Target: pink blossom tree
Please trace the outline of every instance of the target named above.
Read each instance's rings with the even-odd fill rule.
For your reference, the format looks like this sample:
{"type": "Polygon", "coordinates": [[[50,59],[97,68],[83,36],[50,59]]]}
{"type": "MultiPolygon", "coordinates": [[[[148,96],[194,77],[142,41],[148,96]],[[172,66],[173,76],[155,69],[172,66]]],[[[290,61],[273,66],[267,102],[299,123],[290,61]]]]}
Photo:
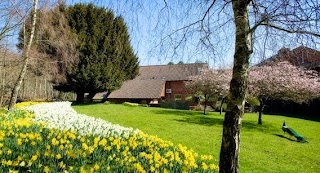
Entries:
{"type": "Polygon", "coordinates": [[[301,68],[292,65],[288,62],[279,62],[279,63],[257,67],[252,67],[249,73],[248,94],[257,97],[260,101],[258,121],[258,124],[262,124],[262,113],[264,106],[266,100],[271,99],[276,99],[289,100],[294,101],[299,103],[306,102],[312,99],[320,96],[320,79],[318,75],[315,71],[307,71],[301,68]]]}
{"type": "Polygon", "coordinates": [[[204,70],[200,75],[194,76],[189,77],[189,81],[185,82],[186,88],[196,93],[197,92],[201,92],[204,96],[204,116],[206,113],[206,109],[209,98],[222,96],[223,98],[228,94],[232,74],[231,76],[232,71],[228,69],[229,70],[204,70]]]}

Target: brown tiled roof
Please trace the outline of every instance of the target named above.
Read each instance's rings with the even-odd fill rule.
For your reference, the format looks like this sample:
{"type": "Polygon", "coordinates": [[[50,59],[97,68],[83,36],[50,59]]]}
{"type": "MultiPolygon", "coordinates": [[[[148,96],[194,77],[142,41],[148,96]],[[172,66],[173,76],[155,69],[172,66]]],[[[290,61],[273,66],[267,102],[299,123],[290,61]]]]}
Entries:
{"type": "Polygon", "coordinates": [[[208,68],[208,65],[205,63],[196,63],[192,64],[185,64],[167,65],[141,66],[139,69],[139,75],[135,79],[128,81],[124,82],[120,89],[113,91],[107,98],[128,98],[134,99],[157,98],[161,98],[161,94],[165,86],[165,81],[175,81],[188,80],[189,76],[199,75],[203,69],[208,68]]]}
{"type": "Polygon", "coordinates": [[[127,98],[132,99],[132,98],[136,99],[155,98],[161,98],[161,93],[165,85],[165,81],[163,80],[158,80],[152,79],[154,80],[149,80],[133,79],[135,80],[131,80],[124,82],[120,89],[114,91],[107,97],[110,98],[127,98]]]}
{"type": "Polygon", "coordinates": [[[296,66],[301,66],[312,67],[313,64],[319,64],[320,60],[320,52],[314,49],[308,48],[310,47],[301,46],[289,51],[291,50],[287,48],[283,48],[279,50],[277,54],[266,60],[262,62],[257,65],[258,66],[275,63],[282,61],[287,61],[296,66]]]}
{"type": "Polygon", "coordinates": [[[139,75],[137,78],[144,80],[147,79],[162,79],[168,81],[188,80],[189,76],[199,75],[201,70],[202,70],[209,67],[206,63],[195,63],[193,64],[186,64],[166,65],[146,66],[141,66],[139,71],[139,75]]]}

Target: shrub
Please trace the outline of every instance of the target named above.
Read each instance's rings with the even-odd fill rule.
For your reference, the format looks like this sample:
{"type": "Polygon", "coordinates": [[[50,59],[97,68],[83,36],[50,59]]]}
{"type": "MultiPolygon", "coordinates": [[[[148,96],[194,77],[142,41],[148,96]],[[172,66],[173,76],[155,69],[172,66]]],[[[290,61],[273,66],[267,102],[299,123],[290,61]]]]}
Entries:
{"type": "Polygon", "coordinates": [[[140,105],[137,103],[124,102],[123,105],[128,106],[134,107],[138,107],[140,105]]]}
{"type": "MultiPolygon", "coordinates": [[[[217,101],[215,105],[215,111],[220,112],[221,101],[217,101]]],[[[222,111],[225,112],[227,108],[227,104],[225,103],[223,103],[222,107],[222,111]]]]}
{"type": "Polygon", "coordinates": [[[190,108],[190,104],[189,102],[179,101],[175,101],[173,102],[161,102],[160,107],[165,108],[178,109],[185,110],[189,110],[190,108]]]}

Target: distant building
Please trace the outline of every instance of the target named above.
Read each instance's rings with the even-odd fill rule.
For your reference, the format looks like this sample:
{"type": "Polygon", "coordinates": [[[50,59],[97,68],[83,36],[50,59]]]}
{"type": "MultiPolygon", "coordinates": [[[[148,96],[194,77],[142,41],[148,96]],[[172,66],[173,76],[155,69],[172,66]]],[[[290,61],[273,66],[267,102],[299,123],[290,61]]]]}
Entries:
{"type": "Polygon", "coordinates": [[[303,46],[301,46],[292,50],[285,48],[280,49],[276,55],[274,55],[268,59],[261,62],[262,63],[257,64],[257,66],[260,66],[274,63],[282,61],[287,61],[296,66],[303,67],[309,70],[315,70],[319,72],[320,72],[320,51],[303,46]]]}
{"type": "MultiPolygon", "coordinates": [[[[276,55],[274,55],[268,59],[263,61],[255,66],[270,65],[275,63],[283,61],[287,61],[296,66],[304,68],[308,70],[316,70],[320,75],[320,51],[303,46],[301,46],[292,50],[285,48],[280,49],[276,55]]],[[[295,103],[290,101],[276,100],[271,100],[273,99],[267,101],[266,106],[264,110],[265,113],[274,114],[294,115],[298,115],[301,117],[308,119],[317,119],[317,116],[320,110],[320,98],[312,100],[307,104],[295,103]]]]}
{"type": "Polygon", "coordinates": [[[113,91],[108,97],[108,100],[112,102],[120,103],[128,101],[129,102],[153,104],[159,104],[163,101],[175,101],[180,100],[184,101],[188,96],[191,96],[195,93],[190,93],[186,90],[184,82],[189,80],[190,76],[200,75],[203,70],[208,68],[208,64],[204,63],[195,63],[193,64],[186,64],[164,65],[145,66],[141,66],[139,70],[139,75],[135,79],[124,82],[122,86],[117,90],[113,91]]]}

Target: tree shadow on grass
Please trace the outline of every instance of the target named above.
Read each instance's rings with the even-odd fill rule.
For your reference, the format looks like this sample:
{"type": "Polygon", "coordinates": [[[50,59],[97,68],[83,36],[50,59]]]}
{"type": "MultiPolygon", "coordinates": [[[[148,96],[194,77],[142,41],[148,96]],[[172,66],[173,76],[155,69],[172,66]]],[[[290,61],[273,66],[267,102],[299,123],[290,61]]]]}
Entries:
{"type": "Polygon", "coordinates": [[[186,116],[194,116],[203,115],[203,113],[201,112],[186,110],[179,110],[172,109],[168,110],[152,110],[153,113],[158,114],[168,115],[172,114],[170,115],[186,116]]]}
{"type": "Polygon", "coordinates": [[[295,142],[299,142],[298,141],[285,136],[278,134],[272,134],[279,137],[285,139],[295,142]]]}
{"type": "Polygon", "coordinates": [[[253,121],[243,121],[242,124],[242,129],[249,131],[254,130],[258,130],[262,132],[269,132],[273,133],[280,130],[282,128],[280,127],[276,127],[270,124],[266,123],[265,123],[261,125],[257,124],[257,122],[253,121]]]}
{"type": "MultiPolygon", "coordinates": [[[[173,120],[183,123],[186,123],[202,125],[208,126],[219,125],[223,126],[224,117],[222,114],[221,117],[213,112],[208,112],[208,115],[203,115],[203,112],[192,111],[184,110],[154,110],[153,112],[156,114],[171,115],[175,115],[180,116],[180,120],[179,118],[173,120]]],[[[242,130],[251,131],[253,130],[268,133],[274,133],[280,130],[281,130],[281,126],[282,124],[277,127],[273,125],[266,122],[262,125],[258,125],[256,121],[248,121],[244,120],[241,126],[242,130]]]]}
{"type": "MultiPolygon", "coordinates": [[[[184,119],[175,119],[175,121],[186,123],[202,125],[208,126],[221,125],[222,127],[224,119],[222,118],[218,118],[214,116],[196,115],[198,116],[186,116],[182,118],[184,119]]],[[[281,130],[281,127],[276,127],[270,124],[265,123],[264,125],[259,125],[255,122],[251,121],[243,121],[241,127],[242,130],[249,131],[260,131],[266,133],[273,133],[278,131],[281,130]]]]}
{"type": "Polygon", "coordinates": [[[86,106],[90,105],[103,104],[103,103],[95,101],[86,103],[80,103],[73,101],[72,104],[72,106],[86,106]]]}
{"type": "Polygon", "coordinates": [[[198,116],[191,116],[189,117],[184,117],[184,119],[175,119],[176,121],[186,123],[202,125],[210,126],[217,125],[222,125],[223,123],[223,119],[216,118],[212,117],[198,116]]]}

